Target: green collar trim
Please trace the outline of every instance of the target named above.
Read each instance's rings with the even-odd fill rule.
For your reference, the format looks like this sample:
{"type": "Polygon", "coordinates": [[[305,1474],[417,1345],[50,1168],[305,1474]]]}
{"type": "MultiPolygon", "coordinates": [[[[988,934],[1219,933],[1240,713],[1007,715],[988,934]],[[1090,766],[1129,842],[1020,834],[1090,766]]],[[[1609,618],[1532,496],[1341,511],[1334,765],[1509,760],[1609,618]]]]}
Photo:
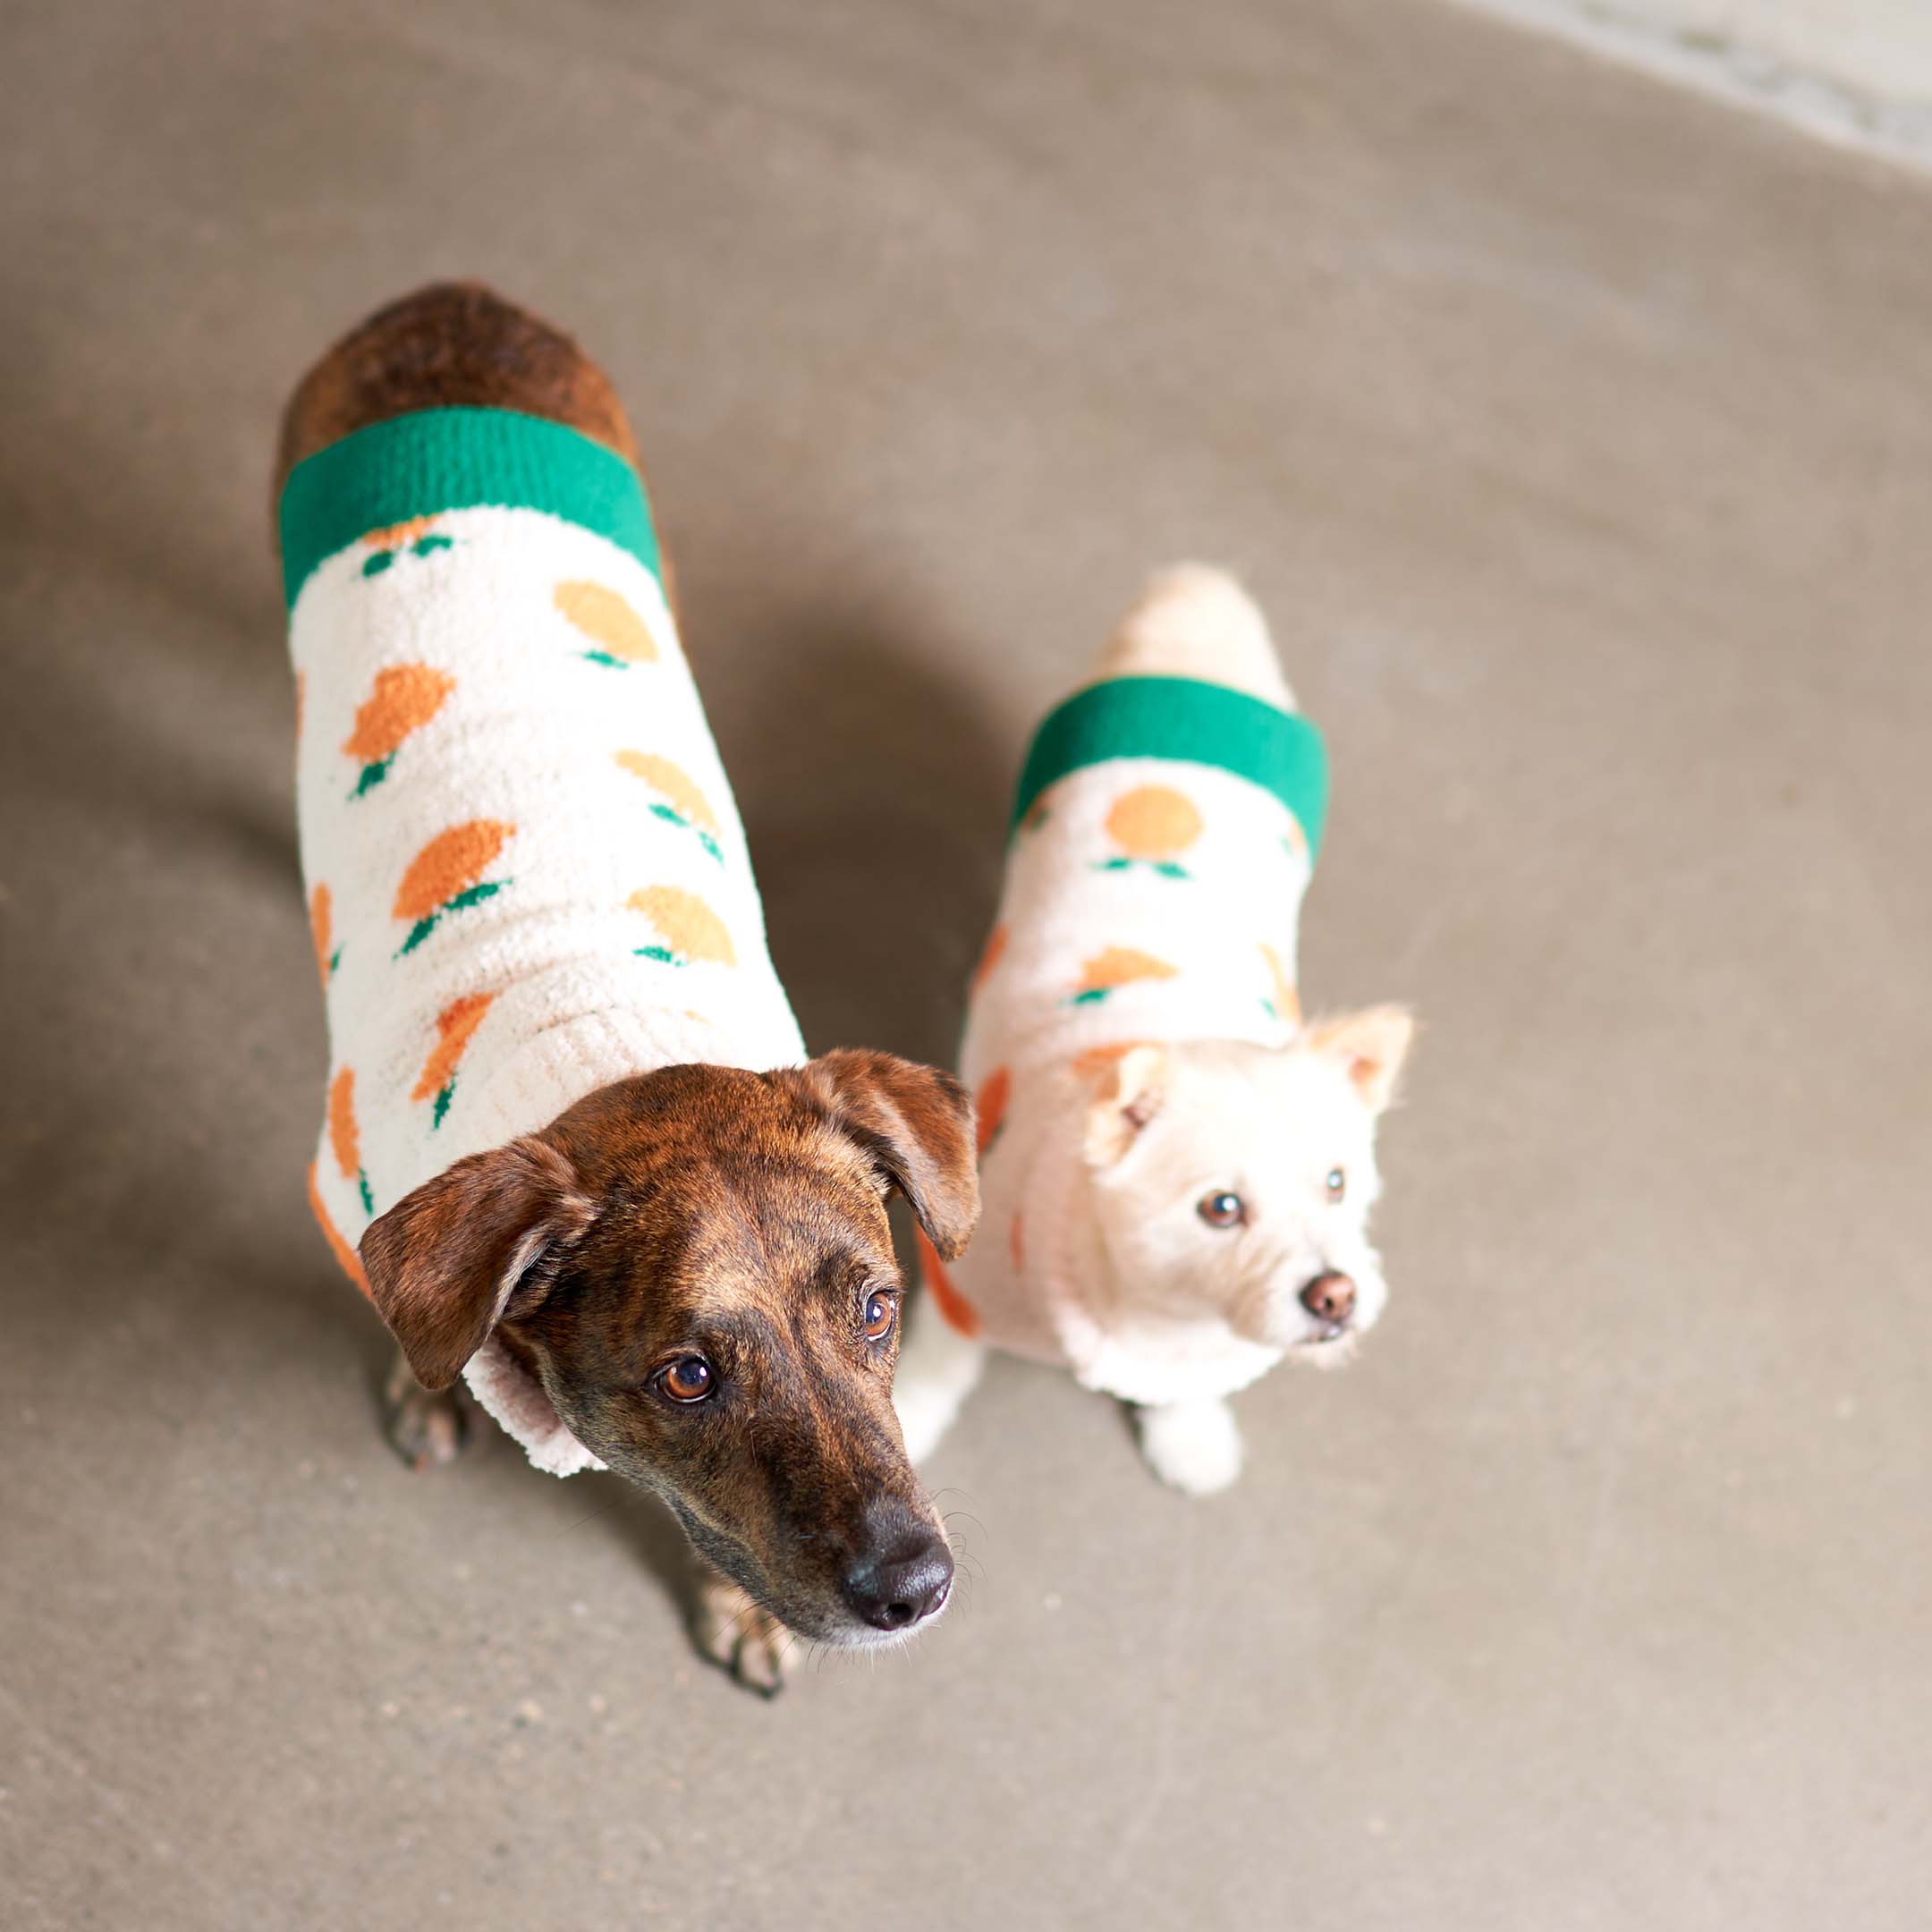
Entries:
{"type": "Polygon", "coordinates": [[[483,506],[528,509],[549,513],[601,536],[630,553],[662,581],[657,544],[641,483],[633,466],[615,453],[564,424],[512,411],[452,407],[411,413],[365,428],[304,460],[291,471],[279,505],[285,600],[292,609],[306,580],[322,563],[369,533],[438,513],[483,506]]]}
{"type": "Polygon", "coordinates": [[[1276,796],[1294,816],[1308,843],[1311,863],[1318,849],[1326,823],[1328,791],[1327,758],[1320,731],[1304,717],[1226,686],[1179,677],[1134,677],[1106,681],[1077,692],[1047,716],[1033,739],[1022,771],[1012,816],[1014,829],[1046,789],[1075,770],[1119,758],[1155,758],[1215,767],[1251,781],[1276,796]]]}

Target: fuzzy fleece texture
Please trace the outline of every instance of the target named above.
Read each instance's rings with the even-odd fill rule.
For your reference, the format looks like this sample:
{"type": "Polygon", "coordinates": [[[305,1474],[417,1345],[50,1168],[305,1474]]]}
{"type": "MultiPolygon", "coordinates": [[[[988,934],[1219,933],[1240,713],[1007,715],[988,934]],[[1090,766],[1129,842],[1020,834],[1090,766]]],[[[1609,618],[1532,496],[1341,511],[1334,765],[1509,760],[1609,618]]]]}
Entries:
{"type": "Polygon", "coordinates": [[[971,983],[961,1066],[979,1108],[983,1214],[979,1240],[949,1269],[922,1249],[923,1270],[940,1311],[959,1333],[1071,1370],[1084,1385],[1145,1403],[1224,1394],[1263,1374],[1280,1354],[1232,1335],[1221,1322],[1147,1329],[1114,1308],[1085,1191],[1080,1129],[1106,1065],[1138,1044],[1214,1039],[1285,1046],[1300,1028],[1296,966],[1299,915],[1326,810],[1326,759],[1318,731],[1292,710],[1233,686],[1232,665],[1250,663],[1265,631],[1246,597],[1217,572],[1182,571],[1155,618],[1187,630],[1181,658],[1206,676],[1111,677],[1078,691],[1043,722],[1025,762],[997,919],[971,983]],[[1216,626],[1230,626],[1231,681],[1215,682],[1216,626]]]}
{"type": "MultiPolygon", "coordinates": [[[[759,1069],[803,1061],[803,1042],[770,960],[743,831],[661,587],[647,504],[631,466],[572,429],[509,411],[448,409],[399,418],[345,438],[292,471],[280,507],[298,713],[297,787],[302,865],[328,1019],[332,1065],[310,1201],[338,1261],[367,1293],[355,1250],[369,1221],[460,1158],[538,1130],[596,1088],[668,1064],[699,1061],[759,1069]]],[[[571,1433],[539,1387],[492,1340],[464,1370],[476,1398],[541,1468],[561,1475],[602,1465],[571,1433]]]]}

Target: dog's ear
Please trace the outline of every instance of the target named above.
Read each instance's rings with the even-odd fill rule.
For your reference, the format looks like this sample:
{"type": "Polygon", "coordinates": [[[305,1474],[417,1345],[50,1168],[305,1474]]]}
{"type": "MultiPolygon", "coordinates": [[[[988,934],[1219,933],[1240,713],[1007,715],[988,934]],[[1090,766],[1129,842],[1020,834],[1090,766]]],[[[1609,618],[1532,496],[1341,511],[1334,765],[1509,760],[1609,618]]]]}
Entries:
{"type": "Polygon", "coordinates": [[[874,1051],[836,1050],[781,1075],[840,1129],[867,1149],[888,1180],[902,1193],[932,1245],[943,1258],[953,1259],[963,1251],[979,1219],[979,1205],[973,1105],[961,1083],[936,1068],[874,1051]]]}
{"type": "Polygon", "coordinates": [[[1305,1042],[1310,1048],[1342,1060],[1355,1087],[1372,1114],[1379,1114],[1391,1102],[1416,1029],[1413,1016],[1407,1009],[1385,1004],[1318,1022],[1309,1029],[1305,1042]]]}
{"type": "Polygon", "coordinates": [[[548,1261],[583,1237],[597,1212],[565,1157],[540,1139],[527,1136],[498,1149],[466,1157],[412,1192],[368,1226],[359,1248],[373,1301],[423,1385],[434,1391],[447,1387],[505,1315],[526,1315],[540,1303],[552,1278],[548,1261]]]}
{"type": "Polygon", "coordinates": [[[1089,1167],[1106,1167],[1122,1158],[1164,1103],[1168,1072],[1167,1055],[1160,1046],[1142,1044],[1134,1046],[1097,1065],[1098,1089],[1088,1111],[1083,1148],[1089,1167]]]}

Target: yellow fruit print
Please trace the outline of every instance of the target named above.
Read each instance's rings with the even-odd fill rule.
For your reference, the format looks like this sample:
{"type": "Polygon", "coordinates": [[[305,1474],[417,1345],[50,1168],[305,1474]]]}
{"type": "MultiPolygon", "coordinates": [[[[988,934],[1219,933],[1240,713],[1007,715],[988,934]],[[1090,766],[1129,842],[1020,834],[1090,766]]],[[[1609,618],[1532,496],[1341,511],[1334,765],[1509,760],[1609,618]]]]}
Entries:
{"type": "Polygon", "coordinates": [[[326,994],[334,973],[340,962],[341,948],[333,945],[332,897],[329,887],[325,884],[318,884],[310,894],[309,914],[314,949],[322,987],[326,994]]]}
{"type": "Polygon", "coordinates": [[[387,666],[377,673],[369,696],[360,705],[352,733],[341,747],[344,753],[360,762],[360,774],[352,798],[359,798],[384,781],[403,741],[434,718],[455,687],[454,679],[445,673],[421,663],[387,666]]]}
{"type": "Polygon", "coordinates": [[[1081,976],[1069,1003],[1075,1004],[1098,1004],[1122,987],[1138,982],[1176,978],[1176,967],[1133,948],[1110,947],[1084,962],[1081,976]]]}
{"type": "Polygon", "coordinates": [[[327,1127],[330,1148],[343,1180],[355,1182],[365,1215],[374,1216],[372,1191],[361,1163],[359,1130],[354,1109],[354,1070],[345,1067],[339,1071],[331,1084],[327,1100],[327,1127]]]}
{"type": "Polygon", "coordinates": [[[1258,948],[1269,975],[1273,989],[1271,997],[1264,997],[1262,1004],[1271,1015],[1291,1025],[1299,1025],[1301,1016],[1297,987],[1275,949],[1263,943],[1258,948]]]}
{"type": "Polygon", "coordinates": [[[1199,840],[1205,826],[1201,815],[1190,798],[1168,786],[1150,785],[1130,790],[1114,801],[1104,823],[1119,854],[1096,863],[1096,869],[1122,872],[1141,865],[1161,877],[1182,879],[1191,877],[1177,859],[1199,840]]]}
{"type": "Polygon", "coordinates": [[[629,603],[616,591],[590,580],[572,580],[557,584],[554,595],[555,606],[573,626],[590,640],[594,648],[582,653],[587,659],[614,668],[657,661],[659,653],[648,628],[629,603]]]}
{"type": "Polygon", "coordinates": [[[658,886],[635,891],[627,902],[629,909],[645,915],[660,936],[657,944],[633,948],[635,955],[678,966],[704,962],[735,967],[736,956],[731,936],[722,919],[697,895],[676,886],[658,886]]]}
{"type": "Polygon", "coordinates": [[[366,532],[361,540],[371,547],[373,554],[365,559],[360,574],[366,579],[377,577],[390,569],[404,551],[419,558],[453,547],[453,538],[434,532],[435,516],[419,516],[366,532]]]}
{"type": "Polygon", "coordinates": [[[671,824],[692,831],[712,859],[723,863],[723,852],[717,837],[719,824],[701,790],[679,766],[658,755],[626,749],[614,754],[618,767],[641,780],[658,798],[649,806],[650,812],[671,824]]]}
{"type": "Polygon", "coordinates": [[[426,1060],[418,1081],[410,1097],[412,1101],[434,1100],[431,1131],[441,1126],[453,1096],[459,1063],[496,996],[492,992],[462,996],[451,1004],[436,1019],[437,1038],[426,1060]]]}
{"type": "Polygon", "coordinates": [[[498,893],[512,882],[508,878],[487,882],[481,875],[495,862],[516,828],[512,825],[479,819],[451,827],[425,846],[411,864],[397,891],[392,916],[412,921],[411,928],[396,957],[400,959],[422,944],[445,914],[462,911],[498,893]]]}

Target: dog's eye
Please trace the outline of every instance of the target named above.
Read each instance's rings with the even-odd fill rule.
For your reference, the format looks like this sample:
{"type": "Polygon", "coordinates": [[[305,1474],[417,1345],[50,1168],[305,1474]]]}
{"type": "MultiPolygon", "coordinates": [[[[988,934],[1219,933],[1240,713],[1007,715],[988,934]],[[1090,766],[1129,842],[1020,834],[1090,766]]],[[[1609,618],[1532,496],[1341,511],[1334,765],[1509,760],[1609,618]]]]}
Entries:
{"type": "Polygon", "coordinates": [[[863,1313],[863,1329],[867,1339],[873,1342],[883,1341],[892,1331],[895,1319],[895,1307],[894,1298],[883,1292],[874,1292],[867,1298],[863,1313]]]}
{"type": "Polygon", "coordinates": [[[1241,1224],[1246,1218],[1245,1204],[1238,1194],[1228,1191],[1216,1191],[1202,1197],[1197,1205],[1197,1211],[1200,1218],[1208,1224],[1217,1229],[1224,1229],[1241,1224]]]}
{"type": "Polygon", "coordinates": [[[1344,1170],[1339,1166],[1330,1169],[1325,1180],[1327,1194],[1332,1202],[1340,1202],[1345,1194],[1346,1178],[1344,1170]]]}
{"type": "Polygon", "coordinates": [[[655,1379],[659,1389],[670,1400],[683,1405],[702,1402],[715,1392],[716,1377],[711,1366],[703,1357],[693,1355],[680,1359],[661,1370],[655,1379]]]}

